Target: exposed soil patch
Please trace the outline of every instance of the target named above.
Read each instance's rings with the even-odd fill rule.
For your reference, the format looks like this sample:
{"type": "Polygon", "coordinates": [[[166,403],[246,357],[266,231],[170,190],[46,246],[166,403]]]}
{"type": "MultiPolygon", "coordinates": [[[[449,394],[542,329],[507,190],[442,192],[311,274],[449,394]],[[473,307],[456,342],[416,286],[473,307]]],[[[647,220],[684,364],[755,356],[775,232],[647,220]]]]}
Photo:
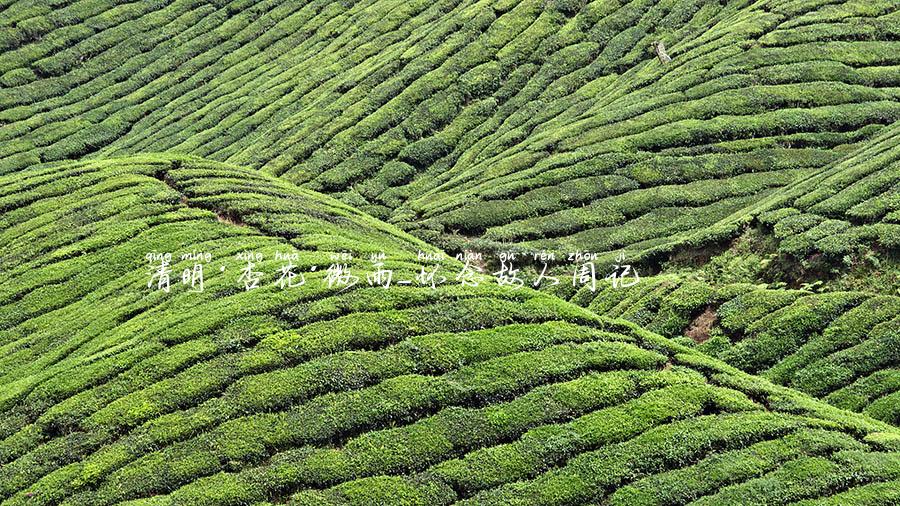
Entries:
{"type": "Polygon", "coordinates": [[[215,211],[218,221],[224,223],[231,225],[238,226],[246,227],[247,225],[237,214],[232,212],[228,210],[217,209],[215,211]]]}
{"type": "MultiPolygon", "coordinates": [[[[154,177],[162,181],[168,186],[179,193],[179,202],[190,207],[198,207],[192,205],[189,200],[188,196],[184,194],[175,181],[165,170],[155,172],[154,177]]],[[[238,214],[229,210],[217,208],[212,210],[216,215],[219,222],[235,226],[247,227],[248,226],[241,218],[238,214]]],[[[174,169],[180,167],[180,162],[176,161],[172,163],[174,169]]]]}
{"type": "Polygon", "coordinates": [[[717,320],[717,314],[715,310],[712,306],[708,306],[703,313],[694,319],[685,332],[685,335],[690,338],[696,343],[700,344],[708,340],[713,326],[717,320]]]}

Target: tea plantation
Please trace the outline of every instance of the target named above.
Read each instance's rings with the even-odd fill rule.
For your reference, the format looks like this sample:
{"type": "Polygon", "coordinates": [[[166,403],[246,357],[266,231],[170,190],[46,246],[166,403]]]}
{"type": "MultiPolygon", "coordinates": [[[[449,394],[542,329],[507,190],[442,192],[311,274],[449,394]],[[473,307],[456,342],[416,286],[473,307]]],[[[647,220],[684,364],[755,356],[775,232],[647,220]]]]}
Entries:
{"type": "MultiPolygon", "coordinates": [[[[366,216],[337,201],[259,172],[195,158],[156,155],[47,165],[0,177],[4,251],[2,334],[0,477],[3,504],[247,504],[265,500],[295,504],[381,504],[518,503],[563,504],[709,501],[716,504],[749,500],[884,498],[900,478],[900,430],[746,374],[704,354],[622,320],[611,320],[547,294],[485,285],[328,287],[311,267],[328,263],[333,252],[352,252],[351,268],[365,269],[366,256],[376,248],[386,252],[396,279],[414,272],[418,251],[435,251],[396,228],[366,216]],[[199,249],[213,253],[203,294],[176,280],[169,292],[147,289],[145,253],[199,249]],[[268,276],[258,289],[247,290],[227,281],[236,251],[248,249],[267,254],[258,271],[272,272],[274,251],[297,255],[296,266],[308,276],[304,285],[284,290],[268,276]]],[[[888,307],[862,324],[874,328],[891,315],[888,307]]],[[[171,265],[176,274],[192,261],[175,259],[171,265]]]]}
{"type": "Polygon", "coordinates": [[[857,252],[862,246],[874,244],[887,250],[900,251],[900,124],[887,129],[869,144],[851,153],[825,170],[795,183],[774,198],[774,202],[759,217],[760,222],[771,229],[780,242],[779,251],[798,259],[803,259],[813,255],[821,255],[834,262],[857,252]]]}
{"type": "Polygon", "coordinates": [[[896,1],[748,0],[519,0],[220,1],[132,2],[55,0],[51,2],[14,2],[0,12],[0,174],[53,160],[165,151],[197,155],[259,169],[327,193],[451,249],[472,243],[489,250],[504,242],[557,250],[581,249],[664,253],[687,241],[687,237],[833,162],[899,119],[900,7],[896,1]],[[673,61],[662,65],[652,53],[653,41],[663,41],[673,61]]]}
{"type": "Polygon", "coordinates": [[[900,2],[892,0],[0,0],[0,506],[327,505],[900,505],[900,2]],[[628,262],[642,273],[634,286],[577,285],[561,259],[573,251],[590,252],[599,269],[628,262]],[[536,257],[524,262],[522,287],[498,282],[498,254],[505,253],[556,253],[542,274],[536,257]],[[537,274],[561,277],[558,286],[531,285],[537,274]]]}
{"type": "Polygon", "coordinates": [[[743,370],[810,394],[842,408],[861,412],[900,426],[900,297],[856,292],[813,293],[801,290],[770,289],[763,285],[733,284],[716,287],[704,282],[688,280],[675,276],[659,276],[627,289],[606,287],[595,294],[583,289],[571,299],[599,314],[627,320],[693,347],[743,370]]]}

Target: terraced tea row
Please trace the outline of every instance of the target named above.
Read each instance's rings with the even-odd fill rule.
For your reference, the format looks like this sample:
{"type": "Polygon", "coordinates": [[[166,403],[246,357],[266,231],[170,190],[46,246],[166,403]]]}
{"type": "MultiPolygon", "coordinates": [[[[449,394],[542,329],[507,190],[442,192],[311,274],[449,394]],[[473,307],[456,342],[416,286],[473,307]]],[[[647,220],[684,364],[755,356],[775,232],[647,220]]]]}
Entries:
{"type": "MultiPolygon", "coordinates": [[[[690,500],[737,501],[776,492],[790,498],[871,497],[900,478],[900,431],[886,424],[839,409],[749,375],[625,321],[606,318],[547,294],[492,285],[381,286],[328,286],[323,265],[336,262],[334,254],[353,254],[346,266],[360,273],[368,268],[368,254],[383,251],[396,280],[419,272],[420,253],[440,253],[401,231],[326,197],[252,170],[194,158],[158,155],[42,166],[0,178],[3,292],[0,301],[0,494],[3,504],[244,504],[250,502],[422,504],[505,503],[510,500],[574,504],[660,493],[669,504],[690,500]],[[175,279],[168,292],[147,285],[147,252],[211,252],[202,293],[175,279]],[[244,289],[231,264],[237,253],[261,253],[254,269],[267,274],[256,288],[244,289]],[[291,258],[306,282],[286,288],[275,283],[275,252],[291,258]],[[798,468],[818,478],[802,484],[789,481],[798,468]],[[685,479],[709,471],[722,478],[698,482],[685,479]],[[835,469],[853,469],[853,479],[835,480],[835,469]],[[610,469],[584,478],[585,469],[610,469]],[[673,479],[691,486],[672,488],[673,479]]],[[[172,256],[173,274],[205,260],[172,256]]]]}
{"type": "Polygon", "coordinates": [[[360,209],[454,249],[466,246],[495,249],[510,243],[530,248],[628,250],[632,257],[663,254],[680,245],[716,239],[703,229],[769,196],[776,189],[814,173],[900,118],[897,96],[897,3],[890,0],[868,2],[770,1],[602,1],[488,0],[309,2],[268,1],[128,3],[89,0],[51,7],[17,2],[0,12],[0,84],[1,172],[15,171],[43,161],[155,151],[189,153],[262,169],[317,190],[330,192],[360,209]],[[655,39],[664,42],[672,61],[661,65],[650,47],[655,39]]]}
{"type": "Polygon", "coordinates": [[[572,299],[601,315],[625,319],[667,336],[680,337],[680,341],[743,370],[807,393],[842,408],[863,413],[896,424],[900,423],[900,298],[855,292],[813,293],[796,290],[769,289],[747,284],[737,284],[714,288],[705,282],[687,281],[677,276],[659,276],[632,288],[607,288],[595,294],[582,289],[572,299]]]}
{"type": "Polygon", "coordinates": [[[838,264],[865,251],[878,250],[887,253],[900,251],[900,124],[887,129],[872,142],[843,158],[827,170],[792,185],[773,198],[766,211],[760,214],[759,221],[771,230],[780,243],[778,251],[795,259],[804,260],[821,256],[825,263],[838,264]]]}

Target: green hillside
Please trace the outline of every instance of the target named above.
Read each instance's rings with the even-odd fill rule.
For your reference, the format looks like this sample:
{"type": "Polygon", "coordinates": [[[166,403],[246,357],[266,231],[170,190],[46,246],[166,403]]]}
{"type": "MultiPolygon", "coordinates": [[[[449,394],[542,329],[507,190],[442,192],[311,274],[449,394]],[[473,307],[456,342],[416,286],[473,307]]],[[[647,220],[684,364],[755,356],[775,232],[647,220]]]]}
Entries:
{"type": "Polygon", "coordinates": [[[818,255],[833,263],[858,253],[861,247],[874,245],[886,252],[900,250],[900,124],[889,128],[871,142],[824,170],[793,184],[783,192],[778,194],[765,213],[760,216],[761,223],[772,229],[774,236],[779,239],[779,252],[797,259],[803,259],[818,255]]]}
{"type": "MultiPolygon", "coordinates": [[[[736,370],[697,351],[620,320],[610,320],[546,294],[482,284],[478,286],[327,288],[310,266],[330,263],[329,252],[352,252],[361,270],[373,249],[384,250],[397,277],[415,271],[416,253],[430,248],[393,227],[371,219],[334,200],[257,172],[199,159],[158,155],[51,165],[0,177],[0,206],[3,210],[4,273],[0,416],[0,492],[6,504],[227,504],[286,500],[293,504],[448,504],[459,500],[482,504],[581,504],[593,501],[630,504],[652,498],[672,505],[695,499],[716,504],[750,498],[882,497],[900,478],[900,430],[847,412],[736,370]],[[169,292],[146,290],[145,253],[199,248],[214,254],[204,294],[176,281],[169,292]],[[307,285],[281,290],[269,278],[258,288],[244,291],[225,281],[235,253],[250,249],[268,255],[258,268],[269,273],[274,252],[297,253],[299,270],[308,272],[307,285]]],[[[175,273],[191,262],[173,261],[175,273]]]]}
{"type": "Polygon", "coordinates": [[[0,0],[0,506],[551,505],[900,505],[900,1],[887,0],[0,0]],[[598,284],[585,283],[567,254],[589,253],[598,284]],[[637,275],[633,287],[609,283],[625,263],[637,275]],[[499,255],[518,253],[514,271],[499,255]],[[556,253],[542,269],[538,253],[556,253]]]}
{"type": "Polygon", "coordinates": [[[773,289],[751,284],[736,284],[714,287],[705,282],[688,280],[677,276],[661,276],[627,289],[606,288],[596,293],[582,290],[571,299],[601,315],[622,318],[679,341],[746,371],[807,393],[839,407],[860,412],[900,426],[900,297],[877,295],[861,292],[812,293],[808,291],[773,289]]]}
{"type": "Polygon", "coordinates": [[[899,118],[898,89],[900,5],[893,1],[587,1],[577,0],[286,2],[82,2],[15,2],[0,13],[0,140],[0,172],[12,172],[36,163],[80,157],[167,151],[197,155],[260,169],[337,196],[364,210],[454,249],[474,237],[490,249],[499,241],[557,250],[588,248],[601,251],[666,252],[710,225],[835,160],[899,118]],[[655,39],[664,42],[673,61],[660,65],[650,47],[655,39]]]}

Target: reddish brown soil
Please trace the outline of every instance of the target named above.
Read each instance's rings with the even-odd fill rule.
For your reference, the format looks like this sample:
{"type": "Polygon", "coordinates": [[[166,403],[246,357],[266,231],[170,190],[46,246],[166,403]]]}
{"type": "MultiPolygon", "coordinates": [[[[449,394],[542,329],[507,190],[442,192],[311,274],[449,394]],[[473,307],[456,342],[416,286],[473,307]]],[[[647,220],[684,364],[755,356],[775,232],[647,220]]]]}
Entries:
{"type": "Polygon", "coordinates": [[[692,322],[684,334],[689,337],[695,342],[699,344],[704,342],[709,339],[712,328],[717,320],[717,314],[714,308],[710,306],[692,322]]]}

